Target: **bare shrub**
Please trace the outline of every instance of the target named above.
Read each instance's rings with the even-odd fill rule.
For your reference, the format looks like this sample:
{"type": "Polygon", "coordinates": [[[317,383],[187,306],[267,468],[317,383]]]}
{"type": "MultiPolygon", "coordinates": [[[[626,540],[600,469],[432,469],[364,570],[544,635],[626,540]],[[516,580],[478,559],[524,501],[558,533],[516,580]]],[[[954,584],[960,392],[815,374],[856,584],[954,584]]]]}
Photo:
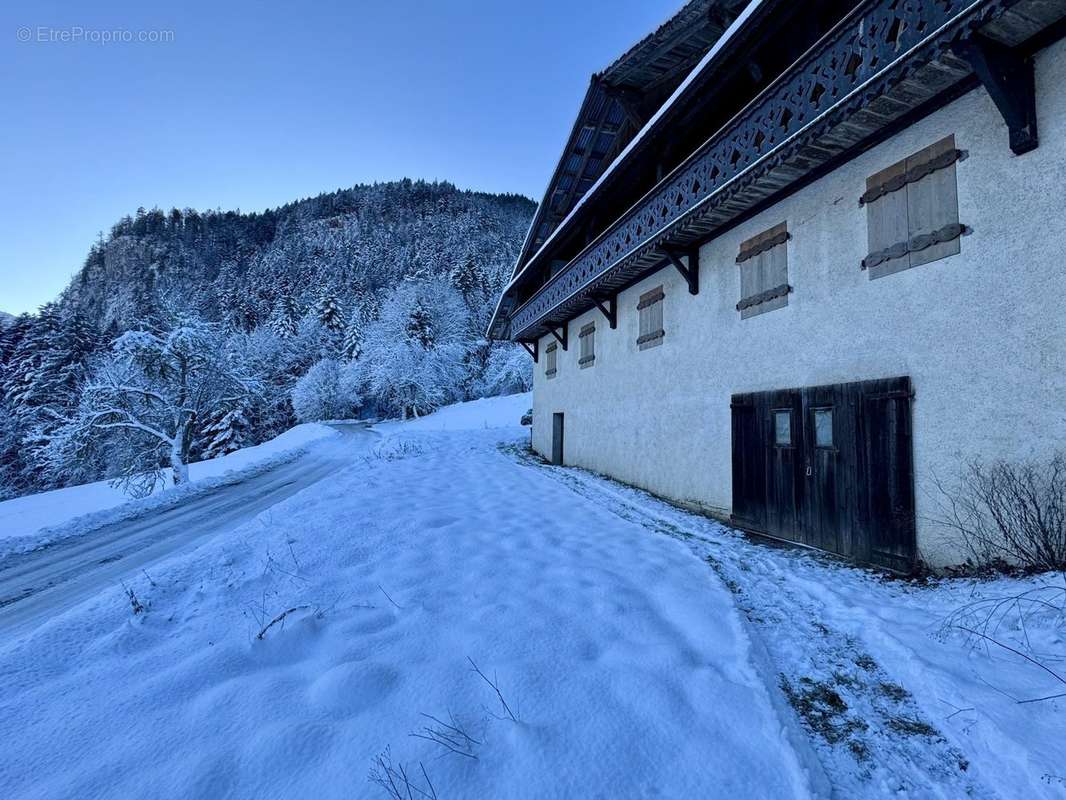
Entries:
{"type": "Polygon", "coordinates": [[[130,602],[133,614],[136,615],[143,613],[147,608],[140,601],[132,588],[127,586],[123,582],[122,586],[130,602]]]}
{"type": "Polygon", "coordinates": [[[364,461],[369,464],[375,462],[391,462],[424,454],[424,448],[417,442],[408,439],[392,438],[375,445],[364,457],[364,461]]]}
{"type": "Polygon", "coordinates": [[[392,760],[390,748],[387,747],[384,752],[378,755],[375,759],[368,776],[369,781],[381,787],[392,800],[438,800],[438,796],[422,763],[418,764],[424,785],[417,784],[403,764],[392,760]]]}
{"type": "Polygon", "coordinates": [[[932,520],[947,529],[953,542],[962,546],[978,568],[1011,565],[1041,571],[1066,569],[1066,454],[1058,453],[1049,463],[996,461],[988,464],[977,460],[968,463],[957,486],[951,489],[936,478],[935,485],[940,498],[940,514],[932,520]]]}
{"type": "Polygon", "coordinates": [[[1018,659],[1020,664],[1054,680],[1053,688],[1050,694],[1028,698],[1011,698],[1020,703],[1030,703],[1066,697],[1066,676],[1051,665],[1063,661],[1066,654],[1049,649],[1047,640],[1034,644],[1030,632],[1066,629],[1066,583],[1059,585],[1049,584],[1035,587],[1013,594],[982,598],[966,604],[955,610],[945,620],[939,633],[942,638],[959,631],[971,649],[1011,654],[1018,659]]]}
{"type": "Polygon", "coordinates": [[[481,742],[470,735],[449,712],[449,722],[445,722],[431,715],[423,713],[423,717],[433,723],[422,727],[419,731],[413,732],[409,736],[427,740],[439,745],[451,753],[476,760],[477,756],[473,751],[481,742]]]}

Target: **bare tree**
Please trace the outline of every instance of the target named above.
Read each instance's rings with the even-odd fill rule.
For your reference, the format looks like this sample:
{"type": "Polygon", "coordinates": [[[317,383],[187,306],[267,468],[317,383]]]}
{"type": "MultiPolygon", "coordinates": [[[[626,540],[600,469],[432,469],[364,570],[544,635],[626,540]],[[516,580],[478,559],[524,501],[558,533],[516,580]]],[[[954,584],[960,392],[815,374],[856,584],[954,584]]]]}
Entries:
{"type": "Polygon", "coordinates": [[[162,464],[171,466],[174,484],[187,483],[189,454],[198,426],[219,410],[239,405],[258,391],[258,385],[238,360],[227,353],[223,338],[213,326],[200,322],[188,322],[163,332],[131,331],[117,338],[108,354],[97,362],[82,386],[78,405],[73,415],[64,419],[49,441],[49,458],[62,460],[77,457],[93,447],[110,449],[121,463],[123,479],[131,485],[138,481],[146,481],[148,492],[158,479],[162,464]]]}

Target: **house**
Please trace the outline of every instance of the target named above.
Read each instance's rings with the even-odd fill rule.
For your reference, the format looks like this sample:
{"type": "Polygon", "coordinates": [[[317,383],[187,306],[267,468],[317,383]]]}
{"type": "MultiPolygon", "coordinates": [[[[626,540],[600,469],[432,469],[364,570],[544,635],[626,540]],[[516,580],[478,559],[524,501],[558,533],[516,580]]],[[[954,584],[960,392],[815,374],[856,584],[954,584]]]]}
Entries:
{"type": "Polygon", "coordinates": [[[1066,177],[1066,0],[866,0],[862,3],[695,0],[594,79],[489,328],[491,338],[523,342],[535,360],[533,447],[554,462],[589,468],[753,531],[900,571],[959,562],[965,555],[934,522],[937,480],[950,481],[972,459],[1039,459],[1066,448],[1066,222],[1061,207],[1066,177]]]}

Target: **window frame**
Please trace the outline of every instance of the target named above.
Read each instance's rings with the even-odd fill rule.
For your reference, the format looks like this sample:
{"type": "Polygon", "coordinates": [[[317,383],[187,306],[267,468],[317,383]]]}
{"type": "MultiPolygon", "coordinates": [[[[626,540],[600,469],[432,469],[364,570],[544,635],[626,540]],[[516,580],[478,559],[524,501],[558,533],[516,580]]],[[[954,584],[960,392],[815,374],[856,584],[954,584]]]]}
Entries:
{"type": "Polygon", "coordinates": [[[829,405],[825,406],[817,406],[811,408],[811,422],[813,443],[816,450],[836,451],[837,447],[835,443],[835,410],[833,406],[829,405]],[[829,413],[829,444],[820,444],[818,434],[819,430],[817,420],[820,413],[829,413]]]}
{"type": "Polygon", "coordinates": [[[796,445],[795,442],[795,435],[794,416],[792,408],[771,408],[772,438],[774,447],[784,449],[794,449],[796,445]],[[789,436],[787,445],[778,441],[778,416],[782,414],[787,414],[789,425],[789,436]]]}

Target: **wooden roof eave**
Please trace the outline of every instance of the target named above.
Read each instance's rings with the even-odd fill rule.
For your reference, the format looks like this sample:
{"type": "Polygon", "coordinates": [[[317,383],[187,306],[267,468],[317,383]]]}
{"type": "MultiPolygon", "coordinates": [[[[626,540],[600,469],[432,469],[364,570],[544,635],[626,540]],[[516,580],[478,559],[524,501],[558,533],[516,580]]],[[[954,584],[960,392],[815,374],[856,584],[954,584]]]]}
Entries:
{"type": "MultiPolygon", "coordinates": [[[[589,108],[597,89],[604,91],[610,96],[620,90],[648,93],[677,78],[679,72],[686,68],[683,61],[667,72],[636,87],[632,84],[632,72],[659,58],[713,27],[716,32],[708,47],[727,30],[710,11],[720,6],[741,5],[748,0],[691,0],[654,32],[645,37],[603,71],[591,77],[589,87],[572,128],[565,147],[548,183],[542,200],[524,239],[512,276],[517,274],[530,256],[540,226],[551,213],[550,202],[568,159],[574,151],[576,142],[581,130],[587,126],[589,108]]],[[[724,10],[718,17],[726,16],[724,10]]],[[[635,125],[636,131],[642,126],[635,125]]]]}
{"type": "Polygon", "coordinates": [[[735,52],[742,39],[741,34],[762,16],[770,13],[776,5],[785,0],[750,0],[743,13],[739,15],[682,83],[613,161],[605,169],[598,180],[578,201],[537,250],[527,255],[524,249],[505,292],[512,292],[548,250],[553,241],[567,229],[583,208],[604,185],[614,170],[635,154],[640,145],[645,145],[653,139],[657,128],[669,121],[672,111],[684,103],[698,85],[697,79],[712,73],[735,52]]]}
{"type": "Polygon", "coordinates": [[[797,79],[796,70],[811,65],[811,54],[826,51],[843,32],[869,30],[866,18],[883,17],[892,0],[868,0],[843,20],[734,118],[588,246],[538,292],[508,315],[508,338],[535,338],[542,330],[594,307],[597,298],[609,295],[669,262],[662,246],[691,246],[705,241],[755,207],[781,194],[832,161],[860,147],[881,131],[971,76],[969,65],[945,49],[955,36],[978,29],[1013,46],[1022,33],[1036,34],[1035,25],[1066,12],[1066,0],[956,0],[954,13],[894,58],[880,58],[880,68],[773,147],[753,154],[710,192],[686,204],[682,211],[642,235],[637,242],[609,260],[608,268],[595,268],[594,257],[618,231],[672,191],[708,150],[738,133],[735,128],[788,81],[797,79]],[[560,291],[561,286],[578,279],[575,291],[560,291]],[[539,306],[546,313],[530,313],[539,306]]]}

